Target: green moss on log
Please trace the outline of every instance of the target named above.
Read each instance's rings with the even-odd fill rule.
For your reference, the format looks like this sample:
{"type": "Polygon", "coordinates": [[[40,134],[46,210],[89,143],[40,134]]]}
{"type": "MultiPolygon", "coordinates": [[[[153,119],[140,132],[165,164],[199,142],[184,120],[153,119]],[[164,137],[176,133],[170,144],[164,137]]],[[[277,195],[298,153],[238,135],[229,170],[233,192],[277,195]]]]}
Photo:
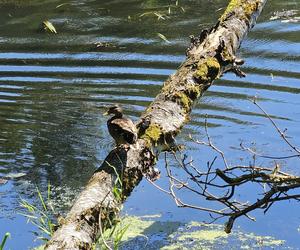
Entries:
{"type": "Polygon", "coordinates": [[[224,47],[221,53],[221,55],[223,62],[229,63],[233,63],[234,62],[234,58],[231,53],[229,53],[228,49],[225,47],[224,47]]]}
{"type": "Polygon", "coordinates": [[[240,8],[243,10],[241,11],[245,14],[241,17],[243,18],[247,18],[248,20],[251,16],[253,12],[257,11],[258,5],[259,4],[258,1],[255,1],[250,3],[249,0],[231,0],[231,1],[223,14],[220,19],[221,22],[225,21],[228,16],[236,10],[240,8]]]}
{"type": "Polygon", "coordinates": [[[190,85],[192,86],[188,86],[187,89],[187,94],[193,101],[198,98],[199,98],[202,92],[202,90],[200,86],[198,85],[190,85]]]}
{"type": "Polygon", "coordinates": [[[252,14],[253,13],[257,11],[258,9],[258,2],[254,2],[250,4],[248,3],[247,5],[245,2],[244,7],[245,8],[243,8],[247,17],[250,18],[252,14]]]}
{"type": "Polygon", "coordinates": [[[174,96],[175,100],[180,102],[180,103],[183,107],[185,111],[189,111],[192,103],[192,100],[183,92],[177,92],[174,96]]]}
{"type": "Polygon", "coordinates": [[[138,170],[134,169],[129,169],[131,170],[124,171],[122,178],[122,194],[121,198],[122,198],[121,202],[124,202],[126,199],[130,194],[132,190],[132,187],[136,186],[141,180],[143,178],[138,174],[138,170]]]}
{"type": "Polygon", "coordinates": [[[221,17],[221,21],[224,21],[228,15],[228,14],[233,12],[234,9],[241,7],[241,0],[231,0],[229,4],[221,17]]]}
{"type": "Polygon", "coordinates": [[[148,145],[155,144],[157,144],[158,141],[163,134],[163,133],[159,125],[155,124],[151,124],[145,131],[145,132],[141,137],[141,139],[144,139],[148,145]]]}
{"type": "Polygon", "coordinates": [[[194,78],[200,83],[208,83],[214,80],[219,76],[220,72],[220,68],[221,68],[220,64],[217,59],[213,57],[209,57],[203,61],[199,62],[196,72],[193,75],[194,78]]]}
{"type": "Polygon", "coordinates": [[[166,93],[170,92],[171,88],[172,90],[172,86],[168,81],[166,82],[165,82],[162,88],[162,92],[166,93]]]}

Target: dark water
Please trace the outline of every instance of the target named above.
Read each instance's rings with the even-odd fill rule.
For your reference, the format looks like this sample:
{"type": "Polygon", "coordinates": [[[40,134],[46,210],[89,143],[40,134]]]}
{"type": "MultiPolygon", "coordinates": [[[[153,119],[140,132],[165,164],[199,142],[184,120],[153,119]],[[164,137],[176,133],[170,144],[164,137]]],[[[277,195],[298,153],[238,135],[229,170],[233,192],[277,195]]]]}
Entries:
{"type": "MultiPolygon", "coordinates": [[[[6,231],[11,232],[12,238],[7,245],[12,249],[24,249],[37,244],[29,231],[34,229],[18,213],[20,197],[36,202],[35,185],[45,192],[49,181],[53,187],[53,193],[60,211],[67,209],[73,196],[81,189],[113,145],[106,128],[106,118],[102,116],[104,106],[116,102],[122,104],[127,115],[136,120],[159,91],[164,81],[183,62],[189,34],[196,34],[202,29],[215,23],[227,1],[179,1],[180,8],[171,8],[171,16],[160,19],[152,14],[139,17],[143,12],[166,11],[175,1],[33,1],[1,1],[0,3],[0,176],[9,179],[7,184],[0,186],[0,239],[6,231]],[[40,31],[42,21],[49,19],[56,27],[58,34],[51,34],[40,31]],[[161,33],[168,39],[169,43],[158,37],[157,33],[161,33]],[[96,43],[104,45],[97,48],[96,43]]],[[[272,126],[249,100],[255,96],[269,113],[276,116],[276,121],[281,128],[287,128],[292,141],[299,146],[300,126],[300,23],[287,23],[269,20],[273,12],[284,9],[300,9],[299,0],[277,1],[268,2],[255,28],[244,41],[241,50],[241,56],[247,61],[243,68],[248,77],[240,79],[231,74],[226,75],[213,85],[193,110],[191,122],[186,125],[178,140],[184,143],[190,134],[201,138],[204,133],[204,121],[207,114],[210,133],[216,144],[227,152],[232,164],[240,161],[240,152],[229,148],[239,145],[240,141],[250,142],[255,141],[258,149],[267,154],[280,155],[288,151],[272,126]]],[[[242,219],[236,223],[244,230],[287,240],[288,245],[297,250],[300,243],[298,229],[300,225],[299,204],[293,202],[277,204],[265,217],[261,212],[256,214],[257,223],[242,219]]],[[[135,215],[161,213],[163,219],[180,220],[201,220],[208,216],[197,211],[177,209],[171,199],[160,193],[152,186],[143,181],[126,203],[124,212],[135,215]]],[[[201,149],[188,143],[189,153],[197,160],[211,159],[215,154],[201,156],[201,149]]],[[[292,173],[299,173],[299,164],[296,160],[286,163],[285,167],[292,173]]],[[[165,184],[166,180],[163,176],[159,183],[165,184]]],[[[262,160],[261,164],[271,164],[266,160],[262,160]]]]}

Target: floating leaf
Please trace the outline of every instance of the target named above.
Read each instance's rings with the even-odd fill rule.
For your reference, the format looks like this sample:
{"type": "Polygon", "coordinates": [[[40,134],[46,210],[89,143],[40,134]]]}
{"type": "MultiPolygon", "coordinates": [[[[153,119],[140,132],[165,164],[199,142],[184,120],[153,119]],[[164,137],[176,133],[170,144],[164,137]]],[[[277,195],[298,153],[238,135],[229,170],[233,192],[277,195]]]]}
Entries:
{"type": "Polygon", "coordinates": [[[159,33],[157,33],[158,37],[159,37],[163,40],[168,43],[170,43],[170,42],[163,34],[159,33]]]}
{"type": "Polygon", "coordinates": [[[115,44],[106,42],[97,42],[93,44],[97,47],[95,48],[116,48],[117,46],[115,44]]]}
{"type": "Polygon", "coordinates": [[[10,179],[15,179],[28,175],[25,173],[19,172],[21,173],[10,173],[6,175],[5,174],[5,178],[10,179]]]}
{"type": "Polygon", "coordinates": [[[56,9],[66,5],[70,5],[70,3],[63,3],[58,5],[57,4],[56,9]]]}
{"type": "Polygon", "coordinates": [[[153,12],[154,15],[158,17],[158,20],[162,19],[165,20],[164,15],[157,12],[153,12]]]}
{"type": "Polygon", "coordinates": [[[295,15],[300,11],[296,10],[293,10],[293,9],[291,10],[286,10],[278,11],[274,12],[274,15],[270,17],[270,20],[281,20],[281,22],[297,22],[297,19],[300,17],[295,17],[295,15]]]}
{"type": "Polygon", "coordinates": [[[142,17],[152,15],[154,15],[154,12],[152,11],[148,11],[150,12],[145,12],[139,15],[138,17],[142,17]]]}
{"type": "Polygon", "coordinates": [[[49,31],[53,33],[57,34],[57,32],[55,28],[51,22],[47,20],[45,21],[43,21],[44,29],[45,30],[49,31]]]}
{"type": "Polygon", "coordinates": [[[163,20],[164,20],[169,17],[165,14],[160,12],[153,11],[149,11],[151,12],[145,12],[139,15],[138,17],[141,17],[139,18],[146,16],[153,16],[153,15],[157,17],[158,20],[162,19],[163,20]]]}

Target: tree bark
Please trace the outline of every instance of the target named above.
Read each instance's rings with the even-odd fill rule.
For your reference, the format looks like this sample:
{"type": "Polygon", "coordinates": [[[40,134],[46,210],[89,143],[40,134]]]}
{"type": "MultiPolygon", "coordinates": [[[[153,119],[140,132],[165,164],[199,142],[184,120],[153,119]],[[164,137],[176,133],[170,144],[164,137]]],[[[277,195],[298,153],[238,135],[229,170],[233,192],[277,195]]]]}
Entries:
{"type": "Polygon", "coordinates": [[[112,225],[120,210],[123,202],[140,182],[144,175],[154,178],[155,174],[154,165],[159,152],[163,149],[167,149],[173,146],[174,137],[178,134],[185,123],[189,121],[189,117],[193,104],[212,84],[214,80],[220,78],[226,71],[233,71],[239,76],[245,76],[238,66],[244,62],[236,57],[236,53],[243,39],[254,25],[267,0],[232,0],[214,27],[209,30],[203,30],[199,37],[191,38],[191,44],[187,51],[187,57],[175,73],[166,80],[161,91],[143,114],[137,124],[139,138],[137,143],[129,148],[121,146],[112,150],[106,158],[100,168],[95,172],[67,215],[57,230],[47,244],[45,249],[91,249],[99,234],[112,225]]]}

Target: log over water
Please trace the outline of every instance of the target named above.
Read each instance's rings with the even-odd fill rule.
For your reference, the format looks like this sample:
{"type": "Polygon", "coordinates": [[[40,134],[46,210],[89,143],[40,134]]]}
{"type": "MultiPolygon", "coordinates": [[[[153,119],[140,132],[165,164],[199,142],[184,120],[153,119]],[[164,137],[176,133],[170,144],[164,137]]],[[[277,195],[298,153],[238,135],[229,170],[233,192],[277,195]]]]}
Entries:
{"type": "Polygon", "coordinates": [[[213,81],[219,78],[227,71],[232,71],[241,77],[245,76],[238,66],[244,62],[236,57],[236,53],[243,39],[254,25],[267,0],[232,0],[214,27],[209,30],[202,31],[199,37],[192,37],[190,46],[187,50],[187,58],[180,66],[177,71],[166,80],[161,91],[143,114],[137,125],[139,136],[138,142],[129,148],[119,147],[112,150],[99,168],[93,175],[67,215],[62,221],[60,226],[46,245],[45,249],[91,249],[99,234],[109,227],[119,213],[122,203],[139,183],[145,174],[155,179],[154,165],[158,154],[162,148],[172,147],[174,137],[178,134],[185,123],[189,121],[189,117],[194,103],[212,85],[213,81]]]}

